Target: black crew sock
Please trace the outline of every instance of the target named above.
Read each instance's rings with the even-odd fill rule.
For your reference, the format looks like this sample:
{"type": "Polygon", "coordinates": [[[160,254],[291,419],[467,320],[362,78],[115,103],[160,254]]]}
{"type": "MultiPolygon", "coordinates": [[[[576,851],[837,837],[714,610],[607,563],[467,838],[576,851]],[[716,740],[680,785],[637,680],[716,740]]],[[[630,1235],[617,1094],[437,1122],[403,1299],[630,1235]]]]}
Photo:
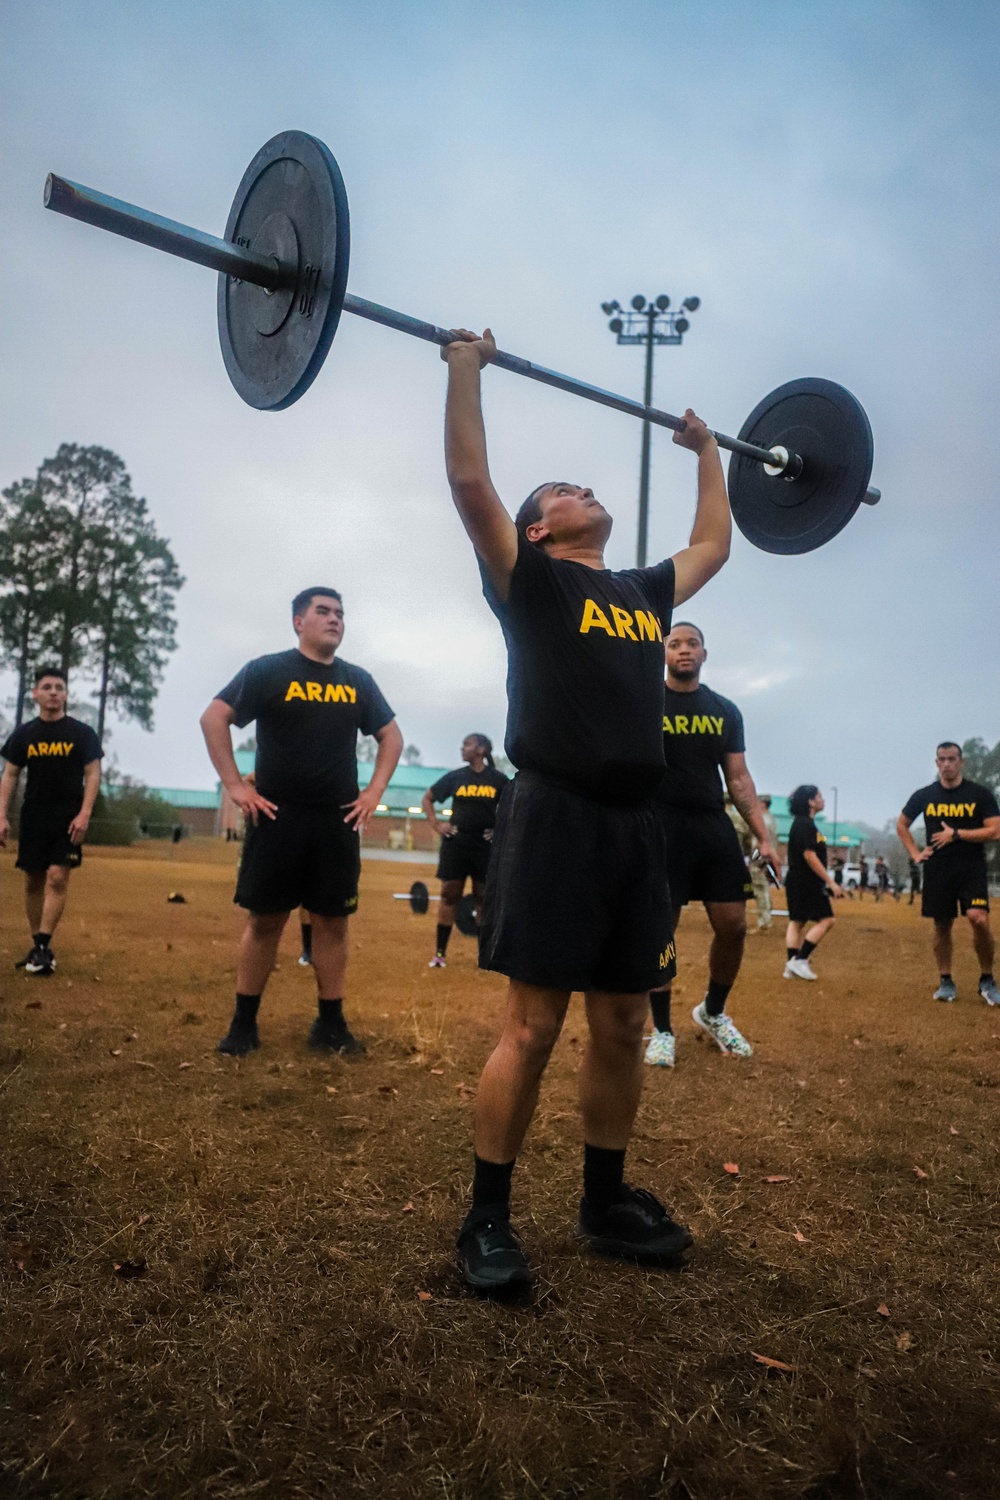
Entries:
{"type": "Polygon", "coordinates": [[[515,1164],[514,1160],[500,1164],[487,1161],[474,1155],[473,1209],[495,1206],[509,1208],[512,1175],[515,1164]]]}
{"type": "Polygon", "coordinates": [[[953,982],[952,975],[950,972],[941,972],[940,977],[941,981],[953,982]]]}
{"type": "Polygon", "coordinates": [[[38,931],[38,933],[33,934],[33,942],[37,947],[44,948],[49,948],[52,934],[38,931]]]}
{"type": "Polygon", "coordinates": [[[438,923],[436,929],[436,954],[443,956],[446,952],[452,929],[452,924],[438,923]]]}
{"type": "Polygon", "coordinates": [[[982,973],[980,977],[979,984],[990,983],[994,983],[994,976],[992,971],[982,973]]]}
{"type": "Polygon", "coordinates": [[[787,959],[790,960],[798,956],[798,949],[793,947],[786,947],[787,959]]]}
{"type": "Polygon", "coordinates": [[[311,960],[312,954],[312,926],[311,922],[303,922],[300,924],[301,932],[302,956],[311,960]]]}
{"type": "Polygon", "coordinates": [[[331,999],[320,999],[318,1001],[318,1009],[319,1019],[322,1025],[327,1026],[339,1027],[344,1025],[343,1008],[343,1002],[341,998],[331,999]]]}
{"type": "Polygon", "coordinates": [[[798,956],[800,959],[807,960],[816,947],[815,943],[805,940],[798,951],[798,956]]]}
{"type": "Polygon", "coordinates": [[[732,988],[732,984],[723,984],[710,978],[704,1002],[706,1013],[712,1016],[718,1016],[724,1012],[726,1000],[732,988]]]}
{"type": "Polygon", "coordinates": [[[620,1198],[623,1182],[625,1151],[596,1147],[585,1143],[584,1154],[584,1196],[588,1204],[599,1211],[608,1208],[620,1198]]]}
{"type": "Polygon", "coordinates": [[[255,1024],[261,997],[260,995],[248,995],[238,993],[236,997],[236,1006],[234,1020],[238,1024],[248,1026],[255,1024]]]}
{"type": "Polygon", "coordinates": [[[672,1034],[671,1015],[671,990],[653,991],[650,996],[650,1003],[654,1027],[658,1032],[672,1034]]]}

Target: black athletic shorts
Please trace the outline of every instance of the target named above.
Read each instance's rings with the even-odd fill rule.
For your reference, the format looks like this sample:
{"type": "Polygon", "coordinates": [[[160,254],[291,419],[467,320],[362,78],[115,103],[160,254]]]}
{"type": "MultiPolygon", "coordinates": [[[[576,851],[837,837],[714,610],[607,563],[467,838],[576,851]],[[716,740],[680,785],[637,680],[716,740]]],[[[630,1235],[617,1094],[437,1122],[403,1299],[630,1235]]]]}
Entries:
{"type": "Polygon", "coordinates": [[[739,903],[753,898],[753,888],[736,831],[724,809],[684,810],[657,804],[666,839],[669,888],[674,909],[678,910],[692,901],[728,903],[739,903]]]}
{"type": "Polygon", "coordinates": [[[20,818],[16,867],[31,873],[40,873],[52,866],[78,868],[82,860],[82,845],[72,843],[68,831],[69,825],[80,809],[80,803],[25,803],[22,807],[20,818]]]}
{"type": "Polygon", "coordinates": [[[817,877],[801,877],[797,879],[791,874],[786,880],[785,888],[789,920],[797,923],[821,921],[833,916],[832,902],[824,883],[817,877]]]}
{"type": "Polygon", "coordinates": [[[942,860],[938,866],[933,857],[923,865],[922,916],[941,921],[951,921],[959,912],[965,917],[971,908],[989,912],[988,874],[985,862],[966,865],[956,863],[950,867],[942,860]]]}
{"type": "Polygon", "coordinates": [[[338,806],[307,806],[281,803],[273,821],[261,814],[258,823],[247,827],[234,901],[250,911],[263,914],[285,912],[300,906],[319,916],[346,917],[357,909],[360,862],[360,842],[358,833],[344,823],[344,811],[338,806]]]}
{"type": "Polygon", "coordinates": [[[665,843],[661,824],[652,801],[625,808],[596,802],[537,773],[520,771],[500,801],[481,917],[480,966],[529,984],[571,991],[645,992],[673,978],[675,969],[665,843]]]}
{"type": "Polygon", "coordinates": [[[466,836],[456,834],[442,838],[439,854],[439,860],[436,874],[440,880],[446,881],[471,879],[475,883],[485,883],[492,845],[480,835],[466,836]]]}

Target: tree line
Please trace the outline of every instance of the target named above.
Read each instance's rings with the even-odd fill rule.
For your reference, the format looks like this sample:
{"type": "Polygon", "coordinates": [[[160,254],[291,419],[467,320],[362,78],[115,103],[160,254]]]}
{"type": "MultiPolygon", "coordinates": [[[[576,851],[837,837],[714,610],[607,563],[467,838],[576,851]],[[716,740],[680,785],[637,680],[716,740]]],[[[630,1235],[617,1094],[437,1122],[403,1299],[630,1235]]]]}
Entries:
{"type": "Polygon", "coordinates": [[[65,443],[40,465],[35,475],[9,484],[0,497],[0,665],[16,675],[14,721],[23,722],[34,671],[40,666],[57,666],[68,680],[76,673],[95,684],[97,733],[102,738],[109,709],[151,730],[155,698],[167,659],[176,647],[175,600],[184,582],[168,542],[158,535],[144,498],[137,496],[122,458],[106,448],[65,443]]]}

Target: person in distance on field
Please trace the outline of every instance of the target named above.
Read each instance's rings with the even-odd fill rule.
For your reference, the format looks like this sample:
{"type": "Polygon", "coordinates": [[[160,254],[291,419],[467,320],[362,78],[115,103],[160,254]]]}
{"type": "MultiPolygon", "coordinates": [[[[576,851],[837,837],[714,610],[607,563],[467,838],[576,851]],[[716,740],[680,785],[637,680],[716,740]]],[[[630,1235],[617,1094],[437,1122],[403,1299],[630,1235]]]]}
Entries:
{"type": "Polygon", "coordinates": [[[789,920],[786,932],[787,956],[784,977],[815,981],[817,977],[809,961],[811,955],[835,922],[830,898],[843,899],[844,890],[827,871],[827,846],[825,837],[816,826],[815,817],[825,806],[824,798],[816,785],[806,784],[796,788],[788,801],[793,820],[788,841],[788,866],[785,884],[789,920]]]}
{"type": "Polygon", "coordinates": [[[17,867],[24,871],[26,910],[33,948],[17,965],[33,976],[50,976],[57,965],[50,942],[64,911],[71,871],[81,865],[83,844],[100,786],[102,747],[93,728],[67,714],[67,681],[60,668],[44,667],[36,672],[32,696],[38,708],[38,716],[14,729],[0,750],[6,763],[0,783],[0,848],[6,847],[10,832],[10,807],[22,769],[28,768],[19,830],[17,867]]]}
{"type": "Polygon", "coordinates": [[[332,588],[314,587],[300,592],[291,603],[297,648],[252,660],[218,693],[200,719],[208,751],[223,786],[246,817],[246,831],[234,901],[249,912],[238,955],[236,1007],[228,1033],[217,1045],[220,1052],[240,1057],[259,1046],[257,1015],[262,993],[273,967],[280,938],[291,911],[301,906],[311,915],[311,955],[318,988],[318,1015],[308,1036],[311,1047],[353,1055],[365,1051],[343,1019],[343,996],[348,954],[348,918],[357,908],[361,832],[378,805],[404,744],[391,710],[369,672],[336,657],[345,630],[342,596],[332,588]],[[257,720],[257,744],[254,782],[241,778],[232,749],[231,729],[257,720]],[[378,750],[370,784],[359,793],[356,754],[358,730],[377,738],[378,750]]]}
{"type": "Polygon", "coordinates": [[[653,1195],[624,1183],[625,1153],[642,1087],[642,1039],[649,990],[672,974],[673,958],[665,843],[652,798],[663,775],[663,640],[674,604],[690,597],[722,567],[730,552],[731,518],[716,440],[691,410],[675,441],[698,454],[698,505],[689,547],[651,568],[610,571],[603,560],[613,521],[589,488],[564,481],[539,484],[511,519],[491,482],[481,404],[481,370],[497,352],[489,329],[480,337],[463,330],[441,351],[449,369],[445,429],[446,466],[455,504],[477,554],[487,600],[501,623],[508,653],[506,753],[520,770],[500,802],[481,921],[480,964],[509,976],[508,1007],[502,1035],[484,1070],[476,1098],[472,1205],[459,1234],[458,1255],[466,1282],[479,1290],[497,1292],[529,1281],[529,1266],[509,1223],[513,1167],[536,1106],[541,1080],[575,990],[584,994],[589,1037],[580,1073],[584,1144],[584,1190],[577,1231],[592,1247],[634,1262],[677,1256],[692,1239],[653,1195]]]}
{"type": "MultiPolygon", "coordinates": [[[[723,776],[733,805],[755,841],[759,856],[780,880],[780,861],[768,835],[753,780],[746,763],[743,718],[736,705],[700,682],[707,653],[701,628],[689,622],[675,622],[665,641],[666,676],[663,721],[663,743],[666,771],[656,797],[667,845],[669,890],[675,918],[690,901],[702,901],[713,932],[709,958],[709,984],[705,996],[691,1014],[696,1026],[728,1055],[751,1057],[753,1049],[725,1011],[726,1000],[740,970],[746,936],[746,901],[753,896],[753,888],[734,825],[725,811],[723,776]]],[[[677,1049],[671,1023],[671,986],[669,982],[650,993],[654,1029],[645,1053],[646,1064],[673,1068],[677,1049]]]]}
{"type": "Polygon", "coordinates": [[[459,751],[465,766],[444,775],[424,793],[421,806],[432,828],[441,838],[437,876],[441,883],[435,952],[428,967],[445,968],[446,951],[466,879],[470,880],[477,909],[481,909],[499,798],[510,780],[495,768],[490,738],[474,732],[466,736],[459,751]],[[434,806],[452,800],[452,818],[447,822],[438,821],[434,806]]]}
{"type": "Polygon", "coordinates": [[[937,780],[911,795],[897,821],[897,833],[911,861],[923,875],[922,915],[934,921],[934,952],[941,977],[933,998],[947,1003],[956,1000],[957,991],[952,975],[952,928],[958,912],[968,920],[980,968],[979,993],[990,1006],[1000,1005],[1000,993],[993,974],[995,946],[990,922],[988,876],[984,845],[1000,839],[1000,808],[991,789],[964,778],[964,758],[957,742],[941,742],[936,749],[937,780]],[[910,826],[922,816],[928,845],[921,851],[913,838],[910,826]]]}

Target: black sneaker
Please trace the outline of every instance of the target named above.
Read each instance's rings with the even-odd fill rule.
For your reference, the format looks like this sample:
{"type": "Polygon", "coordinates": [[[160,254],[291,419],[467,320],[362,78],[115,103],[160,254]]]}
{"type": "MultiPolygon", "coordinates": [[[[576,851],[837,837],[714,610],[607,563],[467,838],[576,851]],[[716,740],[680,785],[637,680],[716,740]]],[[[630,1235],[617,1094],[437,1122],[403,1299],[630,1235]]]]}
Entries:
{"type": "Polygon", "coordinates": [[[56,960],[50,948],[41,946],[35,945],[26,957],[15,966],[19,968],[23,967],[26,973],[35,976],[44,976],[49,975],[56,969],[56,960]]]}
{"type": "Polygon", "coordinates": [[[594,1209],[585,1198],[581,1200],[577,1234],[594,1249],[611,1256],[636,1261],[661,1261],[677,1257],[693,1244],[693,1238],[687,1228],[676,1223],[666,1208],[647,1190],[630,1187],[626,1184],[618,1201],[603,1210],[594,1209]]]}
{"type": "Polygon", "coordinates": [[[353,1035],[346,1023],[342,1021],[338,1024],[327,1023],[317,1017],[313,1023],[308,1036],[308,1046],[313,1049],[333,1051],[345,1056],[360,1056],[366,1053],[366,1046],[353,1035]]]}
{"type": "Polygon", "coordinates": [[[244,1056],[260,1047],[257,1025],[255,1021],[248,1023],[239,1021],[234,1018],[225,1037],[218,1042],[216,1048],[218,1052],[238,1057],[244,1056]]]}
{"type": "Polygon", "coordinates": [[[530,1285],[531,1275],[527,1260],[510,1225],[507,1206],[493,1206],[471,1210],[463,1223],[457,1239],[458,1260],[465,1282],[475,1290],[498,1293],[530,1285]]]}

